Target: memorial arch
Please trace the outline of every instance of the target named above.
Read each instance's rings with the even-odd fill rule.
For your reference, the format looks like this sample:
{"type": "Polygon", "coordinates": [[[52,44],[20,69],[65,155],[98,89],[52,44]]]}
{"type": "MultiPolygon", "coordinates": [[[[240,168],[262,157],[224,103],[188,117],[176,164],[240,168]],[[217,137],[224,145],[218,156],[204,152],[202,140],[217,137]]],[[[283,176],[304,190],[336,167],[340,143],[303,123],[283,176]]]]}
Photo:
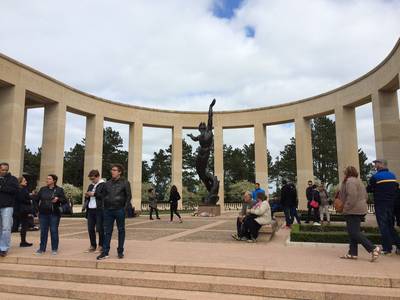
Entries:
{"type": "MultiPolygon", "coordinates": [[[[10,170],[16,175],[22,174],[27,108],[44,107],[44,122],[40,178],[42,184],[47,174],[52,173],[58,174],[62,182],[65,132],[66,112],[72,112],[86,117],[86,141],[84,165],[84,187],[88,184],[86,174],[92,169],[102,169],[103,122],[107,120],[129,124],[129,139],[128,178],[132,184],[133,194],[133,205],[137,208],[141,207],[142,142],[143,126],[172,128],[172,181],[182,192],[182,130],[188,128],[196,128],[199,123],[207,119],[207,112],[174,111],[140,107],[111,101],[82,92],[6,56],[0,54],[0,126],[1,130],[0,161],[10,162],[10,170]]],[[[295,123],[297,182],[299,187],[305,187],[308,180],[313,178],[312,150],[310,120],[321,115],[335,114],[338,163],[340,172],[347,165],[359,166],[355,108],[372,101],[376,153],[378,157],[388,160],[389,167],[400,176],[400,126],[397,93],[400,83],[400,39],[388,56],[375,68],[361,77],[345,85],[322,94],[301,100],[280,105],[243,110],[216,112],[214,116],[214,160],[215,173],[220,179],[223,187],[223,128],[254,127],[256,179],[264,188],[268,183],[268,173],[266,157],[266,126],[291,122],[295,123]]],[[[301,206],[305,204],[305,195],[299,193],[301,206]]],[[[223,204],[224,191],[220,188],[220,204],[223,204]]]]}

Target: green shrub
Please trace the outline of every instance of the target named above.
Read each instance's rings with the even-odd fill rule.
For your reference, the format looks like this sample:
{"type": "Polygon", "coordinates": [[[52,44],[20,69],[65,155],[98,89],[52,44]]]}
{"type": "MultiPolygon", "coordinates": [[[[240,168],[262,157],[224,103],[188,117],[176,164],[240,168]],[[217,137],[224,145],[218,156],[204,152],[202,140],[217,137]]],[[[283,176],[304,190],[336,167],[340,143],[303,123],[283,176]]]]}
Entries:
{"type": "Polygon", "coordinates": [[[82,198],[83,194],[82,189],[71,184],[67,184],[67,183],[62,185],[66,198],[72,201],[73,204],[82,204],[82,198]]]}

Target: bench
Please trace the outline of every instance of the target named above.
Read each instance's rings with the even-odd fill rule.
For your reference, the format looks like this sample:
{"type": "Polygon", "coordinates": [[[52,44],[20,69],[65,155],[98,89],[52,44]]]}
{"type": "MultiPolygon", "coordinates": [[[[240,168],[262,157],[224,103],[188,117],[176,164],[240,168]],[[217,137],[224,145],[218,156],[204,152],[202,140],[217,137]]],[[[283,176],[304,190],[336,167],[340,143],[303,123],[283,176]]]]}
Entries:
{"type": "Polygon", "coordinates": [[[275,233],[278,229],[278,224],[276,220],[272,220],[271,224],[265,225],[264,225],[260,228],[259,235],[257,239],[257,241],[262,242],[266,242],[270,241],[275,233]]]}

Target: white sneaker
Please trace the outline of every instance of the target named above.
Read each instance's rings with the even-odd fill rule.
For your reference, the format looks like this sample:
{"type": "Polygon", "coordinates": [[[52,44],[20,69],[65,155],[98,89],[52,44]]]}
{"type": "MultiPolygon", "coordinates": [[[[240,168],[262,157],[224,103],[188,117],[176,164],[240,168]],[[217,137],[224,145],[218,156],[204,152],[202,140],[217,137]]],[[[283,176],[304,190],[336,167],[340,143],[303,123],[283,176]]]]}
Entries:
{"type": "Polygon", "coordinates": [[[321,224],[317,222],[314,222],[313,225],[316,226],[321,226],[321,224]]]}

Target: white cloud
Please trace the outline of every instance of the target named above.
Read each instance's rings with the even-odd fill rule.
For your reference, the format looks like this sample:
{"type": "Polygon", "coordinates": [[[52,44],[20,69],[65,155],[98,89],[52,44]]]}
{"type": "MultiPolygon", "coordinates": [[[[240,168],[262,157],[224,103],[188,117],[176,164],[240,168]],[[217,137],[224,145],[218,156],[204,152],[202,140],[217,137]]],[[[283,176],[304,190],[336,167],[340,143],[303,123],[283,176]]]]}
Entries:
{"type": "MultiPolygon", "coordinates": [[[[212,0],[186,1],[181,0],[157,1],[98,1],[2,0],[0,26],[0,52],[5,54],[86,92],[117,101],[153,107],[194,110],[205,110],[205,102],[217,96],[217,110],[222,110],[263,106],[296,100],[323,92],[348,82],[372,69],[387,55],[400,35],[400,2],[364,0],[342,1],[325,0],[317,1],[275,1],[247,0],[236,12],[236,17],[229,20],[215,18],[210,10],[212,0]],[[243,27],[251,25],[255,30],[255,38],[246,38],[243,27]]],[[[373,130],[359,130],[373,117],[369,114],[357,114],[358,121],[359,145],[372,157],[373,130]]],[[[278,152],[277,146],[286,143],[292,134],[283,129],[283,134],[270,134],[268,138],[272,152],[278,152]]],[[[81,138],[83,124],[71,120],[66,146],[81,138]]],[[[27,145],[39,145],[39,122],[29,122],[27,145]]],[[[153,143],[161,147],[160,142],[166,134],[155,134],[143,144],[153,143]]]]}

